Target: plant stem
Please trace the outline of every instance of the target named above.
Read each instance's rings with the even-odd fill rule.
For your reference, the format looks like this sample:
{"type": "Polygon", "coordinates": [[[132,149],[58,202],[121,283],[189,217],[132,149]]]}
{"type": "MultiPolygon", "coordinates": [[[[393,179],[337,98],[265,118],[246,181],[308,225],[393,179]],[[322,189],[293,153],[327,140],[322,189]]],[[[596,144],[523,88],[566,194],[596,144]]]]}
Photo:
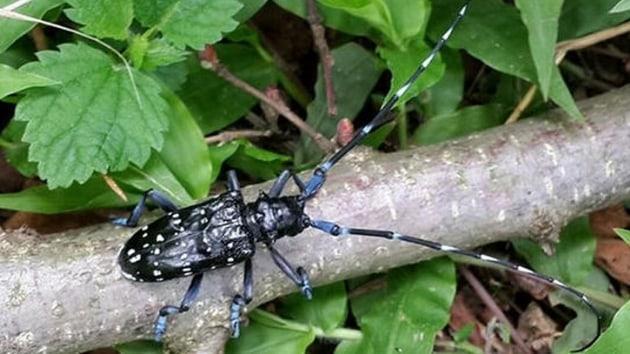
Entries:
{"type": "Polygon", "coordinates": [[[297,332],[308,333],[312,331],[317,337],[335,340],[358,340],[362,338],[362,333],[358,330],[343,328],[337,328],[327,331],[323,330],[322,328],[294,321],[286,319],[264,310],[256,309],[250,313],[251,320],[261,323],[269,327],[291,330],[297,332]]]}
{"type": "Polygon", "coordinates": [[[614,308],[617,309],[621,308],[625,304],[627,300],[619,296],[588,288],[578,287],[577,289],[582,292],[590,298],[596,301],[614,308]]]}
{"type": "Polygon", "coordinates": [[[397,116],[398,136],[399,141],[400,149],[403,150],[408,148],[408,123],[407,116],[404,105],[399,107],[399,112],[397,116]]]}

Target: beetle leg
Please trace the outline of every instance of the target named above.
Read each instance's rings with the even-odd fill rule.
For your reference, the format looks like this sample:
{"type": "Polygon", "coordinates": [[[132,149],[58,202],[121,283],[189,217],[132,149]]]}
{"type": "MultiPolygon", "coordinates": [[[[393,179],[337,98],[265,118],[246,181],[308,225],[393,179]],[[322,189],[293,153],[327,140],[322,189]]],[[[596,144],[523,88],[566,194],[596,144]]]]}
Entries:
{"type": "Polygon", "coordinates": [[[237,175],[235,171],[236,170],[229,170],[227,173],[227,186],[229,191],[238,191],[240,190],[240,186],[237,175]]]}
{"type": "Polygon", "coordinates": [[[272,257],[275,263],[281,270],[284,273],[298,286],[301,288],[301,292],[306,298],[310,300],[313,292],[308,274],[302,267],[298,267],[297,270],[294,270],[293,266],[271,245],[266,246],[270,249],[272,257]]]}
{"type": "Polygon", "coordinates": [[[162,209],[166,212],[170,212],[175,211],[178,209],[176,205],[169,200],[165,195],[158,191],[151,189],[146,191],[136,205],[131,213],[128,218],[117,218],[111,221],[116,225],[130,227],[135,227],[142,214],[146,207],[146,199],[148,198],[156,204],[162,209]]]}
{"type": "Polygon", "coordinates": [[[154,332],[155,340],[160,342],[167,329],[167,316],[188,311],[192,303],[198,295],[201,282],[203,277],[203,273],[199,273],[194,275],[189,287],[184,296],[179,307],[171,305],[163,306],[159,311],[154,324],[154,332]]]}
{"type": "Polygon", "coordinates": [[[284,170],[276,180],[270,190],[268,194],[271,197],[279,197],[288,182],[289,178],[292,178],[297,186],[302,193],[305,189],[305,185],[303,182],[293,171],[289,170],[284,170]]]}
{"type": "Polygon", "coordinates": [[[239,337],[240,333],[240,316],[244,307],[251,302],[253,294],[253,278],[252,263],[250,258],[245,260],[244,279],[244,287],[243,294],[238,294],[234,296],[230,309],[230,326],[233,338],[239,337]]]}

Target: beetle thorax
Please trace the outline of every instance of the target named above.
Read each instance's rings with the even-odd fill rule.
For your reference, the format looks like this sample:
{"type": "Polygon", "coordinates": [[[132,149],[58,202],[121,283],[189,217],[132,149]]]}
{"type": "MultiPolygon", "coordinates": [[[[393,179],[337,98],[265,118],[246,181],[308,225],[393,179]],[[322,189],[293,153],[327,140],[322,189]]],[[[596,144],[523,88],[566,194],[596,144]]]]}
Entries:
{"type": "Polygon", "coordinates": [[[262,192],[258,199],[254,202],[248,204],[248,208],[253,214],[255,222],[260,229],[261,237],[258,241],[271,242],[284,236],[295,236],[309,226],[309,219],[304,213],[304,201],[300,196],[270,197],[262,192]]]}

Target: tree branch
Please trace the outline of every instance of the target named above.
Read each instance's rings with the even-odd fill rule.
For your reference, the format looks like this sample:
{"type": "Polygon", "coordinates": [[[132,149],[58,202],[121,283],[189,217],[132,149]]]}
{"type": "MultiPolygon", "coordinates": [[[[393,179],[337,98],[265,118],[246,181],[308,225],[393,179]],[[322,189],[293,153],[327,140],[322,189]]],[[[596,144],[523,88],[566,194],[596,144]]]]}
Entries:
{"type": "MultiPolygon", "coordinates": [[[[530,119],[447,143],[389,154],[370,153],[362,150],[350,156],[333,171],[318,197],[310,202],[306,212],[313,217],[331,220],[351,226],[391,229],[457,246],[469,248],[500,240],[529,235],[546,242],[556,241],[559,230],[571,219],[630,197],[630,157],[624,144],[630,135],[630,91],[629,87],[580,103],[588,122],[581,124],[570,122],[560,110],[549,113],[542,119],[530,119]]],[[[6,233],[0,237],[0,296],[3,305],[0,314],[0,353],[75,352],[140,338],[150,338],[155,313],[164,303],[177,304],[191,279],[182,279],[155,284],[131,282],[120,277],[115,256],[131,231],[104,224],[43,238],[19,233],[6,233]]],[[[319,285],[416,262],[437,255],[420,247],[390,241],[348,237],[336,239],[308,229],[299,237],[281,239],[276,246],[289,260],[308,269],[315,284],[319,285]]],[[[242,287],[242,267],[238,265],[231,268],[207,272],[199,300],[189,312],[172,318],[167,343],[174,352],[200,353],[221,352],[226,337],[229,300],[242,287]]],[[[296,290],[293,284],[276,268],[265,249],[260,247],[254,259],[255,299],[249,308],[296,290]]],[[[254,200],[259,189],[269,189],[269,183],[244,188],[246,200],[254,200]]]]}

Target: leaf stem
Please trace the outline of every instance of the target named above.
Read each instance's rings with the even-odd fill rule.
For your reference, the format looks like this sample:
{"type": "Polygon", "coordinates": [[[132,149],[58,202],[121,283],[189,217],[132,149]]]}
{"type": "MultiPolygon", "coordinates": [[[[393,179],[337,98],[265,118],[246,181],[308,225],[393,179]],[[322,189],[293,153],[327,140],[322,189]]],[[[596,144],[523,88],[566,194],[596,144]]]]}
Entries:
{"type": "Polygon", "coordinates": [[[362,338],[362,334],[359,330],[344,328],[337,328],[327,331],[323,330],[322,328],[294,321],[286,319],[269,312],[260,309],[256,309],[250,313],[251,320],[258,322],[272,328],[286,329],[298,332],[308,333],[313,332],[317,337],[335,340],[358,340],[362,338]]]}
{"type": "Polygon", "coordinates": [[[593,289],[589,288],[582,287],[578,287],[577,290],[581,291],[590,298],[596,301],[614,308],[617,309],[621,308],[626,302],[626,299],[612,294],[593,289]]]}
{"type": "Polygon", "coordinates": [[[10,149],[15,148],[17,144],[14,143],[4,139],[5,138],[0,137],[0,147],[2,147],[6,149],[10,149]]]}

